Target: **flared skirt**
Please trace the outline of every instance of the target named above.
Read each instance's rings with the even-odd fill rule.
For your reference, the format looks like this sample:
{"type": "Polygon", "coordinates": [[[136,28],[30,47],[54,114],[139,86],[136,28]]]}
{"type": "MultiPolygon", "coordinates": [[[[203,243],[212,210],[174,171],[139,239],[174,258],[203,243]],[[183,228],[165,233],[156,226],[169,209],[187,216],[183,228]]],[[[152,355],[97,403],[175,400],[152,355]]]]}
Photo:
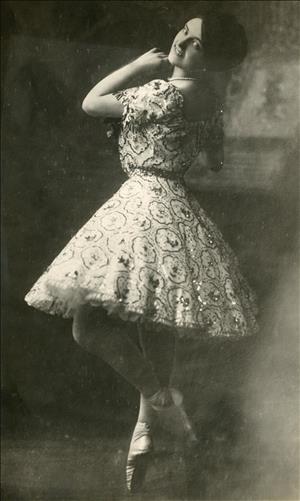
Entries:
{"type": "Polygon", "coordinates": [[[76,310],[83,304],[104,307],[108,312],[125,320],[150,323],[157,328],[170,328],[177,331],[180,336],[205,336],[235,339],[255,333],[257,329],[256,315],[257,311],[255,296],[242,274],[236,257],[216,226],[210,219],[187,187],[182,182],[150,176],[134,175],[125,181],[117,192],[101,206],[65,246],[36,282],[26,296],[25,301],[31,306],[50,314],[57,314],[67,318],[73,317],[76,310]]]}

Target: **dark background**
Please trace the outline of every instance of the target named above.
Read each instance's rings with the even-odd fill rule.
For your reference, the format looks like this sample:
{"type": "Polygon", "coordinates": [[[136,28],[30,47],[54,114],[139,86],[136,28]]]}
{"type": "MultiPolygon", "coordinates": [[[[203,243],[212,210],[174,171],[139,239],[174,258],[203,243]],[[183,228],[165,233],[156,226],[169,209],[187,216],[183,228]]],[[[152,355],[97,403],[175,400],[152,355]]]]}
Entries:
{"type": "Polygon", "coordinates": [[[2,368],[5,499],[91,499],[101,491],[103,499],[121,499],[120,457],[126,457],[127,444],[137,411],[138,395],[105,364],[80,349],[72,339],[70,321],[51,317],[28,307],[22,299],[34,282],[66,243],[106,199],[115,192],[125,178],[120,169],[116,145],[106,137],[106,124],[83,114],[80,103],[92,86],[108,73],[156,45],[167,51],[174,35],[186,20],[208,9],[234,12],[247,29],[250,53],[243,65],[230,75],[218,75],[214,82],[224,92],[226,107],[225,166],[221,174],[208,173],[200,157],[187,176],[187,181],[203,206],[216,222],[240,259],[242,270],[259,297],[261,331],[258,336],[233,344],[179,343],[174,381],[185,393],[187,406],[201,438],[201,451],[183,474],[179,467],[175,485],[171,472],[178,467],[173,454],[160,467],[163,477],[151,472],[159,486],[147,499],[183,499],[183,484],[188,486],[184,495],[200,499],[298,499],[298,483],[299,354],[298,327],[299,281],[298,238],[299,218],[299,91],[299,2],[274,2],[84,1],[2,1],[2,368]],[[95,484],[94,461],[101,465],[95,484]],[[66,477],[61,473],[61,453],[63,458],[66,477]],[[79,472],[85,472],[82,482],[79,472]]]}

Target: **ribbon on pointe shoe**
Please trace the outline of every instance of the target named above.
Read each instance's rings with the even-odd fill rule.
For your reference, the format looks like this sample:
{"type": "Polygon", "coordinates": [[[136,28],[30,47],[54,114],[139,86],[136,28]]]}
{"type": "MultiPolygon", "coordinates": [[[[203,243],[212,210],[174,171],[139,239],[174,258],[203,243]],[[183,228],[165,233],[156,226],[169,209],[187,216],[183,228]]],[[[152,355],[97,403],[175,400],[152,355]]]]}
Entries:
{"type": "Polygon", "coordinates": [[[182,395],[177,389],[171,388],[166,387],[162,388],[152,396],[147,399],[153,409],[159,412],[169,408],[173,406],[178,406],[182,404],[183,399],[182,395]]]}
{"type": "MultiPolygon", "coordinates": [[[[163,388],[148,399],[148,400],[153,409],[157,411],[160,415],[165,418],[166,424],[171,424],[171,421],[177,420],[177,426],[179,419],[180,426],[176,428],[176,435],[179,435],[183,433],[186,440],[189,445],[197,443],[198,441],[196,434],[183,406],[183,396],[176,388],[163,388]]],[[[169,426],[165,426],[169,429],[169,426]]]]}

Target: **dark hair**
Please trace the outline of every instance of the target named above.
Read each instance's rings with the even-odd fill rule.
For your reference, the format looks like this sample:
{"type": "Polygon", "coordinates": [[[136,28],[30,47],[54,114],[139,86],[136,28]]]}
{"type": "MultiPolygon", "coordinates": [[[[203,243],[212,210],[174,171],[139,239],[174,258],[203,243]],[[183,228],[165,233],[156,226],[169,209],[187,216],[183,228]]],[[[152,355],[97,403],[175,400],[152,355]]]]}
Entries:
{"type": "Polygon", "coordinates": [[[247,53],[248,44],[244,28],[237,20],[234,15],[225,13],[208,13],[197,16],[203,20],[202,31],[202,39],[206,69],[213,71],[224,71],[229,70],[242,62],[247,53]]]}

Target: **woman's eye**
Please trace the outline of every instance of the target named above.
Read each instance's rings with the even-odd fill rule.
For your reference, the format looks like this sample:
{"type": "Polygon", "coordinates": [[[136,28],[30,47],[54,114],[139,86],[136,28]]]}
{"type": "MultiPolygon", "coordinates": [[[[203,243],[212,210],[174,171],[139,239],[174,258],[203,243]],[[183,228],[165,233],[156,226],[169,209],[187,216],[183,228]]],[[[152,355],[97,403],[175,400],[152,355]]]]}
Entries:
{"type": "Polygon", "coordinates": [[[193,47],[199,50],[200,48],[201,50],[201,47],[198,41],[193,41],[193,47]]]}

